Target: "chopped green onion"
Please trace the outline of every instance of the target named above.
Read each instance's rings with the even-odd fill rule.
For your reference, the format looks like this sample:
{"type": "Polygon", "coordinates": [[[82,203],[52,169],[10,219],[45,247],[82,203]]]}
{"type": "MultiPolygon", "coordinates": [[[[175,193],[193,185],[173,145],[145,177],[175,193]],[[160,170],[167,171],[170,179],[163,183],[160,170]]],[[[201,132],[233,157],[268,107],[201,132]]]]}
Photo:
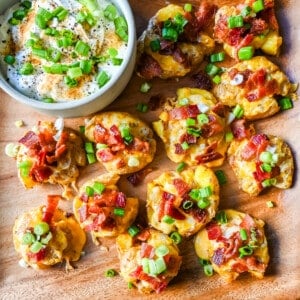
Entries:
{"type": "Polygon", "coordinates": [[[199,258],[198,261],[201,266],[204,266],[210,264],[209,260],[203,259],[204,258],[199,258]]]}
{"type": "Polygon", "coordinates": [[[23,20],[26,15],[27,15],[27,11],[23,9],[19,9],[13,12],[13,18],[17,19],[18,20],[23,20]]]}
{"type": "Polygon", "coordinates": [[[36,241],[31,245],[30,250],[32,253],[37,253],[43,248],[43,244],[41,242],[37,241],[36,241]]]}
{"type": "Polygon", "coordinates": [[[186,121],[186,126],[195,126],[196,124],[196,120],[192,118],[187,118],[186,121]]]}
{"type": "Polygon", "coordinates": [[[256,229],[252,227],[250,230],[251,234],[250,233],[251,239],[252,242],[257,242],[257,234],[256,229]]]}
{"type": "Polygon", "coordinates": [[[166,40],[174,42],[176,42],[178,38],[178,32],[173,28],[168,28],[164,27],[162,30],[162,37],[166,40]]]}
{"type": "Polygon", "coordinates": [[[197,129],[190,127],[188,128],[187,129],[187,133],[196,137],[200,137],[201,133],[201,130],[199,129],[197,129]]]}
{"type": "Polygon", "coordinates": [[[162,257],[168,254],[169,252],[169,248],[165,245],[162,245],[158,246],[155,250],[155,255],[159,257],[162,257]]]}
{"type": "Polygon", "coordinates": [[[169,224],[173,224],[175,221],[173,218],[167,215],[165,215],[164,217],[163,215],[162,221],[165,223],[169,224]]]}
{"type": "Polygon", "coordinates": [[[93,61],[91,60],[84,60],[80,61],[80,67],[82,71],[83,74],[90,74],[92,71],[93,65],[93,61]]]}
{"type": "Polygon", "coordinates": [[[47,51],[47,58],[51,61],[55,63],[60,61],[62,53],[57,49],[53,48],[49,48],[47,51]]]}
{"type": "Polygon", "coordinates": [[[119,127],[119,128],[121,135],[122,139],[123,138],[125,142],[125,144],[129,144],[133,141],[133,137],[130,131],[130,128],[126,125],[122,126],[119,127]]]}
{"type": "Polygon", "coordinates": [[[20,22],[20,21],[14,18],[10,18],[8,21],[9,24],[14,26],[19,24],[20,22]]]}
{"type": "Polygon", "coordinates": [[[112,58],[117,56],[118,54],[118,53],[117,49],[113,48],[109,48],[108,51],[108,55],[112,58]]]}
{"type": "Polygon", "coordinates": [[[147,83],[149,82],[145,82],[141,84],[140,88],[140,92],[145,93],[147,93],[151,88],[152,87],[151,84],[147,83]]]}
{"type": "Polygon", "coordinates": [[[227,142],[227,143],[232,141],[234,137],[233,133],[231,132],[226,132],[225,137],[225,142],[227,142]]]}
{"type": "Polygon", "coordinates": [[[125,210],[122,208],[114,208],[113,212],[114,214],[114,215],[122,217],[125,215],[125,210]]]}
{"type": "Polygon", "coordinates": [[[38,48],[32,48],[32,54],[35,56],[37,56],[44,59],[48,59],[48,54],[47,50],[38,48]]]}
{"type": "Polygon", "coordinates": [[[85,12],[81,11],[76,15],[76,21],[81,24],[85,22],[86,20],[86,16],[85,12]]]}
{"type": "Polygon", "coordinates": [[[260,11],[264,10],[264,1],[262,0],[258,0],[254,2],[253,1],[252,8],[255,13],[261,12],[260,11]]]}
{"type": "Polygon", "coordinates": [[[243,16],[239,15],[237,16],[230,16],[227,21],[228,21],[228,27],[231,29],[239,27],[243,27],[244,23],[243,16]]]}
{"type": "Polygon", "coordinates": [[[253,254],[253,249],[248,245],[246,246],[240,247],[239,250],[240,258],[243,258],[245,256],[249,256],[253,254]]]}
{"type": "Polygon", "coordinates": [[[270,173],[272,170],[272,166],[270,164],[264,163],[261,165],[261,170],[264,172],[270,173]]]}
{"type": "Polygon", "coordinates": [[[246,241],[248,238],[247,231],[245,229],[241,229],[240,232],[240,236],[242,240],[242,241],[246,241]]]}
{"type": "Polygon", "coordinates": [[[42,238],[41,241],[41,242],[43,245],[47,245],[52,238],[53,236],[51,232],[48,232],[47,236],[42,238]]]}
{"type": "Polygon", "coordinates": [[[64,79],[64,83],[69,87],[76,87],[78,84],[77,80],[75,79],[70,78],[69,76],[65,76],[64,79]]]}
{"type": "Polygon", "coordinates": [[[63,21],[68,15],[68,11],[65,9],[61,10],[60,12],[55,15],[59,21],[63,21]]]}
{"type": "Polygon", "coordinates": [[[104,276],[105,274],[105,277],[109,278],[113,277],[117,274],[115,270],[113,269],[108,269],[107,271],[106,269],[104,276]]]}
{"type": "Polygon", "coordinates": [[[75,79],[81,77],[83,75],[82,71],[80,67],[76,67],[72,68],[69,68],[67,72],[67,76],[72,79],[75,79]]]}
{"type": "Polygon", "coordinates": [[[132,237],[136,236],[140,231],[140,229],[135,225],[131,225],[128,229],[128,234],[132,237]]]}
{"type": "Polygon", "coordinates": [[[123,41],[128,42],[128,26],[125,18],[121,16],[120,16],[114,19],[115,31],[115,32],[123,41]]]}
{"type": "Polygon", "coordinates": [[[132,282],[128,282],[127,285],[128,285],[128,289],[132,289],[134,285],[132,282]]]}
{"type": "Polygon", "coordinates": [[[57,46],[61,48],[66,48],[72,45],[73,43],[73,41],[71,37],[63,36],[63,37],[57,40],[57,46]]]}
{"type": "Polygon", "coordinates": [[[59,36],[59,31],[57,29],[48,27],[49,28],[46,28],[44,32],[45,32],[46,35],[53,36],[59,36]]]}
{"type": "Polygon", "coordinates": [[[249,16],[249,14],[250,14],[252,10],[251,11],[251,7],[247,6],[243,8],[241,12],[242,16],[245,17],[249,16]]]}
{"type": "Polygon", "coordinates": [[[90,46],[86,43],[80,40],[78,41],[77,42],[75,46],[75,49],[74,49],[77,54],[84,56],[88,56],[90,50],[90,46]]]}
{"type": "MultiPolygon", "coordinates": [[[[165,261],[163,257],[160,257],[155,260],[155,272],[154,274],[156,275],[160,274],[168,269],[167,268],[165,261]]],[[[151,266],[150,268],[150,273],[151,271],[151,266]]]]}
{"type": "Polygon", "coordinates": [[[198,207],[201,209],[205,209],[206,208],[210,205],[210,201],[206,198],[204,198],[200,199],[197,203],[198,207]]]}
{"type": "Polygon", "coordinates": [[[193,207],[194,202],[189,200],[185,200],[182,205],[183,209],[187,210],[193,207]]]}
{"type": "Polygon", "coordinates": [[[192,4],[188,3],[187,2],[184,6],[184,10],[187,12],[191,12],[193,7],[192,8],[192,4]]]}
{"type": "Polygon", "coordinates": [[[50,228],[48,224],[49,223],[43,222],[40,223],[34,226],[34,233],[39,236],[40,236],[49,232],[50,228]]]}
{"type": "Polygon", "coordinates": [[[220,84],[222,80],[220,75],[215,75],[212,79],[212,81],[216,84],[220,84]]]}
{"type": "Polygon", "coordinates": [[[207,186],[207,187],[202,188],[198,190],[199,192],[200,197],[204,197],[203,198],[211,196],[213,193],[212,194],[212,190],[211,186],[207,186]]]}
{"type": "Polygon", "coordinates": [[[218,74],[221,70],[222,69],[218,67],[211,63],[209,63],[205,68],[205,72],[210,76],[214,76],[218,74]]]}
{"type": "Polygon", "coordinates": [[[161,48],[160,41],[159,39],[155,39],[150,42],[150,47],[153,52],[158,52],[161,48]]]}
{"type": "Polygon", "coordinates": [[[206,264],[208,265],[204,265],[203,270],[204,270],[204,274],[209,277],[213,275],[213,268],[211,264],[206,264]]]}
{"type": "Polygon", "coordinates": [[[41,100],[45,103],[54,103],[55,102],[53,98],[47,97],[45,98],[44,98],[41,100]]]}
{"type": "Polygon", "coordinates": [[[86,186],[86,187],[85,191],[88,196],[91,197],[94,195],[94,189],[90,186],[86,186]]]}
{"type": "Polygon", "coordinates": [[[179,163],[176,169],[177,172],[182,172],[184,169],[186,165],[186,163],[184,162],[180,162],[182,163],[179,163]]]}
{"type": "Polygon", "coordinates": [[[283,98],[278,100],[278,103],[282,111],[283,110],[287,110],[293,108],[293,103],[291,99],[292,98],[286,97],[285,97],[283,98]]]}
{"type": "Polygon", "coordinates": [[[87,155],[86,156],[89,164],[92,164],[96,162],[96,158],[94,153],[87,153],[87,155]]]}
{"type": "Polygon", "coordinates": [[[226,211],[220,211],[216,214],[215,218],[218,222],[218,223],[222,224],[226,224],[228,222],[226,213],[224,212],[226,211]]]}
{"type": "Polygon", "coordinates": [[[93,144],[92,142],[86,142],[85,145],[85,149],[86,153],[94,153],[94,149],[93,144]]]}
{"type": "Polygon", "coordinates": [[[113,65],[116,66],[120,66],[122,64],[123,60],[124,59],[118,58],[112,58],[111,60],[113,65]]]}
{"type": "Polygon", "coordinates": [[[189,99],[187,98],[181,98],[183,99],[179,99],[178,103],[180,106],[184,106],[188,105],[189,101],[189,99]]]}
{"type": "Polygon", "coordinates": [[[223,185],[227,183],[227,179],[223,170],[216,170],[215,173],[216,176],[220,185],[223,185]]]}
{"type": "Polygon", "coordinates": [[[138,103],[136,107],[136,110],[140,112],[143,112],[144,113],[148,111],[148,105],[143,103],[138,103]]]}
{"type": "Polygon", "coordinates": [[[109,75],[104,71],[103,70],[99,73],[98,74],[96,78],[97,84],[98,82],[99,87],[103,87],[110,79],[109,75]]]}
{"type": "Polygon", "coordinates": [[[103,193],[105,189],[105,185],[103,183],[96,181],[93,186],[94,192],[98,194],[102,194],[103,193]]]}
{"type": "Polygon", "coordinates": [[[27,245],[31,245],[35,240],[35,236],[31,233],[28,232],[26,233],[22,236],[22,244],[27,245]]]}
{"type": "Polygon", "coordinates": [[[111,21],[112,21],[116,18],[118,14],[117,9],[114,5],[110,4],[104,9],[104,16],[111,21]]]}
{"type": "Polygon", "coordinates": [[[182,143],[181,146],[183,150],[185,150],[189,149],[189,145],[186,141],[182,143]]]}
{"type": "Polygon", "coordinates": [[[197,115],[197,119],[198,123],[202,125],[208,123],[209,123],[209,119],[207,115],[204,113],[200,113],[202,114],[197,115]]]}
{"type": "Polygon", "coordinates": [[[149,258],[144,257],[144,259],[143,257],[141,261],[143,272],[147,274],[148,274],[150,273],[149,262],[150,261],[149,258]]]}
{"type": "Polygon", "coordinates": [[[7,64],[12,65],[15,63],[15,57],[11,55],[6,55],[4,58],[4,60],[7,64]]]}
{"type": "Polygon", "coordinates": [[[232,112],[235,116],[236,118],[240,118],[244,115],[244,111],[242,107],[238,104],[238,105],[235,106],[232,112]]]}
{"type": "Polygon", "coordinates": [[[79,128],[79,132],[82,134],[86,133],[85,132],[85,126],[84,125],[80,125],[79,128]]]}
{"type": "Polygon", "coordinates": [[[238,50],[238,58],[241,60],[248,60],[252,58],[254,54],[254,50],[253,46],[245,46],[247,47],[243,47],[238,50]]]}
{"type": "Polygon", "coordinates": [[[43,66],[43,70],[47,73],[54,74],[63,74],[67,72],[69,68],[67,66],[60,64],[53,64],[50,66],[43,66]]]}
{"type": "Polygon", "coordinates": [[[170,236],[170,237],[173,241],[175,244],[180,244],[182,240],[182,236],[177,232],[172,232],[170,236]]]}
{"type": "Polygon", "coordinates": [[[277,180],[274,178],[269,178],[271,179],[266,179],[263,181],[261,183],[263,187],[264,188],[272,186],[276,184],[277,180]]]}
{"type": "Polygon", "coordinates": [[[59,6],[55,8],[52,12],[52,18],[55,17],[60,13],[65,10],[65,8],[61,6],[59,6]]]}
{"type": "Polygon", "coordinates": [[[274,207],[274,203],[271,201],[267,201],[266,204],[268,208],[273,208],[274,207]]]}
{"type": "Polygon", "coordinates": [[[210,61],[211,63],[218,62],[222,62],[225,58],[225,53],[223,52],[218,52],[220,53],[215,53],[210,55],[210,61]]]}
{"type": "Polygon", "coordinates": [[[261,152],[259,156],[259,160],[264,163],[271,164],[273,162],[272,153],[268,151],[264,151],[262,152],[261,152]]]}
{"type": "Polygon", "coordinates": [[[34,71],[33,65],[30,63],[24,63],[22,67],[19,70],[19,74],[22,75],[31,75],[34,71]]]}
{"type": "Polygon", "coordinates": [[[32,165],[31,161],[27,160],[20,162],[17,166],[20,171],[20,176],[23,177],[28,177],[29,175],[30,169],[32,165]]]}
{"type": "Polygon", "coordinates": [[[96,149],[98,150],[107,148],[109,147],[105,144],[101,143],[97,143],[96,145],[96,149]]]}
{"type": "Polygon", "coordinates": [[[20,6],[25,7],[23,8],[29,9],[33,6],[32,5],[31,1],[29,1],[25,0],[27,1],[22,1],[20,4],[20,6]]]}

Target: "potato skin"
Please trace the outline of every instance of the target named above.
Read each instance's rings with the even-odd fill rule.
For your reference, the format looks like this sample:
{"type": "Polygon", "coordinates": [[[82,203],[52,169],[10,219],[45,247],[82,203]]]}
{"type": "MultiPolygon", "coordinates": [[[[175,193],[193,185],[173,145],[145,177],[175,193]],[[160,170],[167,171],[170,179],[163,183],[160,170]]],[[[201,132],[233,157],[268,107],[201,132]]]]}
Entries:
{"type": "Polygon", "coordinates": [[[99,153],[104,149],[97,150],[96,155],[98,160],[105,168],[108,172],[116,174],[126,174],[136,172],[143,168],[153,160],[156,150],[156,142],[153,137],[153,133],[149,126],[137,118],[125,112],[105,112],[96,115],[86,124],[85,133],[86,136],[90,141],[95,142],[95,128],[98,124],[109,131],[112,126],[128,126],[133,137],[138,139],[142,143],[146,143],[148,148],[147,151],[137,149],[133,149],[128,146],[119,151],[115,151],[114,154],[113,159],[106,161],[101,160],[99,153]],[[129,161],[133,158],[138,160],[138,164],[131,165],[129,161]]]}
{"type": "MultiPolygon", "coordinates": [[[[169,234],[174,231],[178,231],[183,236],[190,236],[194,234],[202,228],[214,217],[218,207],[219,201],[219,184],[214,172],[210,169],[203,166],[199,166],[194,169],[188,169],[180,173],[172,171],[162,173],[159,177],[148,184],[147,189],[147,214],[150,225],[166,234],[169,234]],[[183,209],[181,205],[183,198],[187,196],[189,191],[193,189],[200,189],[210,186],[212,191],[212,195],[208,197],[210,204],[207,208],[203,210],[199,209],[199,213],[203,213],[205,217],[198,219],[193,215],[193,211],[183,209]],[[176,219],[171,225],[162,220],[160,215],[161,207],[163,204],[163,195],[165,191],[175,196],[174,207],[184,216],[184,220],[176,219]],[[177,180],[182,180],[187,186],[187,193],[183,195],[180,195],[174,183],[177,180]]],[[[193,202],[193,210],[197,211],[197,203],[193,202]]]]}
{"type": "Polygon", "coordinates": [[[223,224],[216,221],[213,221],[206,226],[203,230],[199,231],[195,238],[194,243],[195,250],[198,257],[211,263],[213,270],[217,273],[228,283],[229,283],[236,279],[241,273],[248,272],[255,277],[261,280],[268,265],[269,259],[267,240],[264,233],[264,223],[262,220],[253,218],[245,213],[230,209],[227,209],[222,211],[227,216],[227,222],[223,224]],[[248,243],[255,245],[253,252],[250,256],[239,257],[239,248],[243,247],[248,243]],[[209,233],[210,228],[220,228],[220,234],[217,239],[213,238],[214,233],[209,233]],[[240,232],[241,228],[245,230],[247,234],[247,240],[241,241],[240,232]],[[228,248],[228,244],[234,247],[232,249],[228,248]]]}
{"type": "MultiPolygon", "coordinates": [[[[297,97],[295,93],[295,85],[291,84],[286,75],[280,71],[279,67],[272,63],[266,58],[262,56],[258,56],[252,58],[252,59],[240,62],[230,68],[221,75],[221,83],[213,87],[213,92],[217,99],[225,105],[232,106],[240,105],[244,112],[244,117],[249,120],[253,120],[265,118],[273,115],[278,112],[280,108],[276,99],[275,92],[272,92],[254,101],[249,101],[246,97],[246,92],[244,87],[244,83],[237,85],[233,85],[230,76],[230,72],[237,70],[241,74],[246,71],[256,72],[262,70],[266,71],[266,77],[268,81],[274,80],[276,82],[278,89],[276,95],[288,96],[295,101],[297,97]]],[[[257,85],[249,92],[257,92],[257,85]]]]}
{"type": "MultiPolygon", "coordinates": [[[[240,189],[247,193],[251,196],[256,196],[264,189],[254,177],[253,174],[255,172],[258,159],[256,158],[246,161],[242,158],[242,154],[243,150],[246,146],[249,141],[248,139],[244,139],[241,141],[234,140],[231,144],[228,150],[228,159],[229,163],[233,170],[238,180],[240,189]]],[[[283,189],[288,189],[292,184],[293,179],[294,167],[293,157],[290,149],[288,145],[279,137],[268,135],[269,143],[271,147],[275,147],[275,153],[277,153],[279,158],[276,164],[280,170],[279,174],[274,177],[276,180],[275,187],[283,189]]]]}
{"type": "Polygon", "coordinates": [[[84,232],[80,227],[75,218],[66,214],[65,212],[58,208],[56,209],[51,221],[50,230],[53,236],[52,238],[46,247],[46,257],[40,261],[31,260],[28,254],[30,251],[29,246],[22,244],[22,238],[24,234],[29,228],[33,228],[37,224],[42,222],[42,217],[44,206],[40,207],[24,213],[16,219],[13,229],[13,238],[15,249],[22,257],[25,262],[34,269],[44,269],[61,262],[65,261],[68,263],[71,261],[76,261],[80,259],[81,253],[86,241],[86,236],[84,232]]]}
{"type": "MultiPolygon", "coordinates": [[[[150,283],[145,280],[139,280],[132,275],[141,264],[142,259],[141,254],[141,249],[147,244],[154,248],[154,249],[162,245],[167,246],[169,253],[168,253],[173,263],[167,265],[167,270],[163,272],[163,277],[158,280],[166,285],[177,275],[180,268],[182,259],[179,253],[178,247],[174,243],[170,237],[154,229],[145,228],[141,234],[143,235],[147,234],[147,239],[140,240],[139,235],[133,238],[127,233],[122,234],[117,237],[116,242],[118,254],[120,261],[120,273],[126,282],[131,283],[136,286],[139,292],[146,294],[148,294],[156,290],[150,283]]],[[[160,289],[155,291],[160,293],[160,289]]],[[[155,275],[152,279],[156,280],[155,275]]]]}

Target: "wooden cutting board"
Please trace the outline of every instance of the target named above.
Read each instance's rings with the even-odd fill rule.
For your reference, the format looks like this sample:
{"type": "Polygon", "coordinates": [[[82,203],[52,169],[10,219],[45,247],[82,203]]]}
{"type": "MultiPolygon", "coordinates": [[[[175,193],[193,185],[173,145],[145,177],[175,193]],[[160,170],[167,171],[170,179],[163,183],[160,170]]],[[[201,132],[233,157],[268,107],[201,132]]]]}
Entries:
{"type": "MultiPolygon", "coordinates": [[[[246,276],[242,276],[232,284],[224,284],[217,274],[209,278],[205,278],[194,252],[192,238],[180,245],[183,262],[179,275],[159,297],[163,299],[300,299],[300,219],[298,215],[300,210],[299,194],[300,188],[298,172],[300,141],[300,103],[296,102],[293,109],[264,120],[255,122],[256,128],[264,133],[278,135],[285,139],[291,147],[295,158],[296,166],[293,188],[285,191],[270,190],[258,197],[251,198],[237,189],[237,182],[227,163],[222,168],[228,177],[228,182],[221,191],[221,208],[234,208],[251,214],[266,221],[266,233],[268,238],[271,260],[264,279],[259,280],[246,276]],[[275,203],[275,208],[267,208],[265,203],[270,200],[275,203]]],[[[0,259],[1,263],[0,276],[0,299],[87,299],[112,299],[121,298],[126,299],[139,298],[155,299],[158,295],[143,296],[134,289],[129,290],[120,276],[105,279],[104,272],[110,268],[119,269],[119,264],[113,239],[104,240],[101,247],[94,246],[89,239],[85,249],[86,255],[76,264],[76,269],[66,274],[62,265],[45,271],[38,271],[21,268],[18,264],[19,257],[14,250],[12,239],[12,228],[16,217],[23,212],[43,204],[47,194],[62,192],[59,188],[48,185],[25,191],[17,178],[16,164],[13,159],[5,156],[4,149],[7,143],[16,141],[39,120],[54,120],[54,118],[39,113],[16,102],[0,90],[0,115],[0,163],[1,167],[0,184],[0,259]],[[18,129],[14,124],[16,120],[23,120],[26,125],[18,129]]],[[[291,0],[287,1],[277,1],[277,12],[284,41],[280,59],[274,59],[287,73],[292,81],[300,82],[300,22],[299,1],[291,0]]],[[[108,109],[129,112],[150,123],[157,118],[159,110],[142,114],[135,110],[136,103],[148,101],[150,96],[160,94],[167,96],[174,95],[178,87],[189,86],[190,77],[178,80],[152,80],[153,89],[147,94],[140,94],[139,87],[143,80],[134,75],[123,93],[108,109]]],[[[126,193],[138,197],[144,207],[146,196],[146,184],[165,170],[174,170],[177,166],[167,159],[162,143],[158,140],[157,153],[153,162],[150,166],[154,169],[139,187],[133,188],[123,176],[118,186],[126,193]]],[[[129,0],[136,19],[137,33],[140,34],[147,24],[149,18],[169,1],[151,0],[129,0]]],[[[83,169],[78,185],[90,178],[105,172],[97,163],[83,169]]],[[[76,129],[84,123],[85,118],[67,119],[65,124],[76,129]]],[[[63,202],[59,205],[71,212],[71,202],[63,202]]],[[[217,3],[232,3],[237,1],[210,1],[217,3]]],[[[170,1],[176,4],[184,4],[186,1],[170,1]]]]}

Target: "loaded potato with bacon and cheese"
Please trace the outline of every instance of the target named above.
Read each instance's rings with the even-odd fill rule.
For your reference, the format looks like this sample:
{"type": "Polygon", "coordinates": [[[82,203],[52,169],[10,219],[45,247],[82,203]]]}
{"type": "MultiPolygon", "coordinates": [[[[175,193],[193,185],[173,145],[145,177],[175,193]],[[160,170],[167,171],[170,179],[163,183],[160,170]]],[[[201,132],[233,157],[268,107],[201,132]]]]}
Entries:
{"type": "Polygon", "coordinates": [[[66,269],[72,268],[70,262],[79,260],[86,241],[85,233],[81,228],[72,214],[68,214],[57,207],[61,197],[58,195],[48,195],[47,204],[22,214],[16,219],[13,231],[13,238],[15,249],[22,257],[22,261],[21,265],[31,266],[35,269],[44,269],[61,262],[66,261],[66,269]]]}
{"type": "Polygon", "coordinates": [[[180,6],[171,4],[159,10],[156,14],[150,21],[148,27],[141,36],[138,41],[137,73],[142,77],[148,79],[159,77],[164,79],[174,77],[179,77],[184,76],[199,66],[205,55],[211,53],[214,48],[214,40],[202,32],[214,13],[215,6],[203,2],[199,9],[190,5],[186,10],[180,6]]]}
{"type": "Polygon", "coordinates": [[[153,132],[145,123],[125,112],[104,112],[93,117],[86,125],[85,130],[85,134],[87,138],[95,143],[97,148],[96,155],[98,160],[109,172],[117,174],[123,174],[132,173],[140,170],[153,160],[156,149],[156,142],[153,137],[153,132]]]}
{"type": "Polygon", "coordinates": [[[221,166],[225,158],[225,153],[228,145],[225,141],[226,121],[225,122],[226,110],[222,104],[218,103],[212,94],[206,90],[191,88],[181,88],[177,90],[177,100],[165,103],[164,110],[160,115],[158,121],[153,122],[154,129],[158,135],[164,142],[167,155],[172,162],[184,162],[192,166],[201,164],[205,164],[210,167],[221,166]]]}
{"type": "Polygon", "coordinates": [[[259,279],[262,279],[269,262],[268,246],[264,231],[264,223],[261,219],[256,219],[247,214],[235,210],[227,209],[218,212],[215,218],[202,230],[197,234],[194,243],[196,252],[204,268],[204,272],[207,276],[211,276],[214,270],[217,273],[229,283],[236,279],[241,274],[247,272],[259,279]]]}
{"type": "Polygon", "coordinates": [[[295,92],[297,88],[297,85],[291,83],[285,74],[274,64],[266,58],[262,56],[258,56],[251,59],[236,64],[224,72],[221,76],[221,82],[214,86],[213,92],[217,99],[225,105],[232,106],[239,106],[243,111],[244,117],[251,120],[264,118],[272,115],[280,110],[280,106],[277,100],[285,99],[296,100],[297,97],[295,92]]]}
{"type": "Polygon", "coordinates": [[[117,248],[120,261],[120,275],[130,284],[136,287],[140,293],[150,293],[154,291],[158,294],[165,289],[170,281],[178,274],[182,259],[176,245],[170,237],[154,229],[145,229],[138,233],[134,232],[131,235],[127,233],[119,236],[116,241],[117,243],[117,248]]]}
{"type": "Polygon", "coordinates": [[[282,38],[279,34],[279,28],[275,13],[273,0],[269,0],[265,1],[261,0],[246,0],[244,4],[240,4],[236,6],[222,6],[217,12],[215,16],[214,37],[218,43],[223,43],[224,49],[229,56],[238,60],[249,59],[254,53],[255,49],[260,49],[265,53],[271,55],[279,55],[279,49],[282,43],[282,38]]]}
{"type": "Polygon", "coordinates": [[[26,133],[19,141],[16,157],[18,170],[18,175],[25,188],[31,188],[39,183],[60,184],[64,189],[63,196],[69,199],[72,195],[75,188],[76,179],[79,175],[79,167],[86,165],[86,156],[81,137],[74,131],[68,128],[65,128],[62,119],[57,119],[55,123],[51,122],[41,121],[31,130],[26,133]]]}
{"type": "Polygon", "coordinates": [[[256,196],[263,190],[268,187],[273,186],[283,189],[289,188],[292,184],[294,168],[293,157],[289,146],[280,138],[275,136],[262,134],[256,134],[248,138],[238,139],[233,140],[228,150],[228,160],[238,180],[240,188],[245,192],[252,196],[256,196]]]}
{"type": "Polygon", "coordinates": [[[102,174],[96,178],[88,181],[80,188],[79,195],[75,198],[73,203],[74,213],[76,218],[84,230],[91,233],[94,243],[98,244],[98,238],[105,237],[114,237],[126,231],[127,229],[136,218],[138,211],[139,203],[137,198],[127,197],[124,193],[119,191],[116,184],[119,179],[119,175],[115,174],[102,174]]]}
{"type": "Polygon", "coordinates": [[[163,172],[159,177],[148,184],[147,191],[147,213],[149,224],[155,228],[167,234],[176,231],[183,236],[190,236],[198,231],[214,217],[218,208],[219,200],[219,184],[217,178],[212,170],[203,166],[199,166],[194,169],[190,168],[179,173],[174,171],[163,172]]]}

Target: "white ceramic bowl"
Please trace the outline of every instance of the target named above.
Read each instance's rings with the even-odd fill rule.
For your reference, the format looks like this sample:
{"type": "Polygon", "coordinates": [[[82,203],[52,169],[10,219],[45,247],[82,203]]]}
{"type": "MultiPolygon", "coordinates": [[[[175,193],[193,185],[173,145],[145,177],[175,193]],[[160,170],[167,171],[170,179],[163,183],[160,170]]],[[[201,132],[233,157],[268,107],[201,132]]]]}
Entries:
{"type": "MultiPolygon", "coordinates": [[[[136,53],[136,35],[134,19],[130,6],[127,0],[111,0],[112,3],[117,6],[126,19],[128,24],[128,50],[122,64],[116,73],[108,83],[97,92],[87,97],[69,102],[57,103],[44,103],[26,96],[17,90],[5,80],[5,76],[0,72],[0,86],[5,92],[18,101],[39,111],[46,114],[68,118],[69,117],[74,117],[85,116],[98,111],[104,108],[116,99],[125,88],[131,77],[134,69],[136,53]]],[[[0,14],[2,14],[10,7],[14,4],[21,1],[12,1],[0,0],[0,14]]]]}

